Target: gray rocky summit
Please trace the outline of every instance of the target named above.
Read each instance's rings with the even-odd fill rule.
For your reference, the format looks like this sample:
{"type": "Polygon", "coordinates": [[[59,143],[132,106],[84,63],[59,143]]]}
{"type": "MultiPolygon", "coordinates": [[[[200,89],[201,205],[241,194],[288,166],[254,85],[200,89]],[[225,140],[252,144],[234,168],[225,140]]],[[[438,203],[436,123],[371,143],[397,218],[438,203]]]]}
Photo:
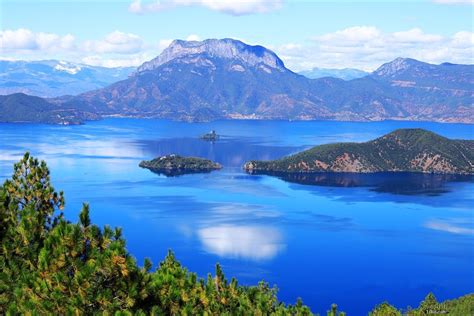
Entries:
{"type": "Polygon", "coordinates": [[[219,58],[237,60],[248,66],[254,66],[264,65],[280,71],[288,71],[285,67],[283,61],[272,51],[262,46],[254,46],[248,45],[238,40],[230,39],[208,39],[203,41],[190,41],[176,40],[157,57],[150,61],[145,63],[137,69],[137,73],[153,70],[173,60],[199,55],[206,54],[210,57],[215,57],[219,58]]]}

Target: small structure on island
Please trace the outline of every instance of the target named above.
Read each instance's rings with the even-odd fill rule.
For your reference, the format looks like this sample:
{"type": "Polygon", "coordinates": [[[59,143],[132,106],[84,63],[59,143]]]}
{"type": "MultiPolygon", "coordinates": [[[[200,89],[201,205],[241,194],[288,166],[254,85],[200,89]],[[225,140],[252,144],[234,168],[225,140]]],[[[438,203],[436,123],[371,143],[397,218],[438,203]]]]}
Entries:
{"type": "Polygon", "coordinates": [[[201,136],[200,139],[208,141],[212,141],[212,142],[217,140],[221,137],[215,132],[217,131],[213,130],[201,136]]]}

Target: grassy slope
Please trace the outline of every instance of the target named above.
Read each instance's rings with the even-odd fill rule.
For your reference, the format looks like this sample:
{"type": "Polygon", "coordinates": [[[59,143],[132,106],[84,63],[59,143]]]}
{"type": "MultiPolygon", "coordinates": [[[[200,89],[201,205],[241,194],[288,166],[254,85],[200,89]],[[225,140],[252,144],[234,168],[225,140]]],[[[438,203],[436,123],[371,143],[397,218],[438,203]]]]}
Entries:
{"type": "Polygon", "coordinates": [[[422,129],[400,129],[374,140],[363,143],[340,143],[321,145],[291,156],[272,161],[254,161],[257,170],[280,171],[326,171],[314,162],[317,160],[330,165],[339,157],[347,153],[361,161],[368,171],[423,171],[419,169],[413,169],[410,163],[413,159],[421,154],[438,155],[447,159],[456,168],[455,172],[473,173],[472,166],[474,162],[474,141],[462,140],[452,140],[422,129]],[[302,162],[309,166],[309,170],[304,170],[300,167],[302,162]]]}

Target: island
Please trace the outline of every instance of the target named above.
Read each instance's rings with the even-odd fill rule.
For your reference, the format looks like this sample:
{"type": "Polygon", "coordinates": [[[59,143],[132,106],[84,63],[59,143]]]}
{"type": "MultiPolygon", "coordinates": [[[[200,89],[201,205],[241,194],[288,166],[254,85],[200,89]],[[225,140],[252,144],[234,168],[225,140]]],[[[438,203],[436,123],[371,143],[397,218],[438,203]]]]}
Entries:
{"type": "Polygon", "coordinates": [[[216,163],[210,160],[201,158],[193,157],[184,157],[174,154],[170,154],[172,155],[167,155],[156,158],[150,161],[144,161],[140,162],[139,167],[146,168],[156,173],[161,174],[168,176],[176,176],[185,174],[196,173],[207,173],[212,171],[221,169],[223,167],[218,163],[216,163]]]}
{"type": "Polygon", "coordinates": [[[214,141],[218,140],[220,136],[214,131],[216,130],[213,130],[201,136],[200,139],[208,141],[214,141]]]}
{"type": "Polygon", "coordinates": [[[449,139],[427,130],[421,129],[399,129],[374,140],[362,143],[336,143],[317,146],[299,153],[279,159],[270,161],[250,161],[244,164],[244,168],[248,173],[257,174],[328,172],[347,172],[364,173],[387,172],[412,172],[450,174],[474,174],[474,140],[457,140],[449,139]]]}

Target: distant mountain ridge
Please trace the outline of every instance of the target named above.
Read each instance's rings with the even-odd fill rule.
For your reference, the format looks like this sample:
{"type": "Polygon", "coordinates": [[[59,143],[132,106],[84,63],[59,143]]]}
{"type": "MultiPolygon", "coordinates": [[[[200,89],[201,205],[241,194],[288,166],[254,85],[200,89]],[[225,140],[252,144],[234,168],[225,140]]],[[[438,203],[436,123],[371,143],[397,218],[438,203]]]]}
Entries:
{"type": "Polygon", "coordinates": [[[350,80],[364,77],[371,74],[362,70],[351,68],[336,69],[328,68],[318,68],[316,67],[309,70],[300,71],[299,74],[311,79],[317,79],[321,78],[328,77],[336,78],[346,80],[350,80]]]}
{"type": "Polygon", "coordinates": [[[107,68],[56,60],[30,61],[12,61],[0,60],[0,94],[24,93],[42,97],[56,97],[64,95],[74,95],[95,89],[102,88],[110,84],[126,78],[136,69],[131,67],[119,68],[107,68]]]}
{"type": "Polygon", "coordinates": [[[460,91],[465,90],[470,91],[472,97],[474,82],[474,65],[462,65],[458,64],[444,63],[437,65],[426,63],[410,58],[397,58],[394,61],[384,64],[372,73],[372,77],[389,82],[393,85],[403,87],[415,87],[426,88],[433,90],[441,86],[445,89],[456,89],[460,91]]]}
{"type": "Polygon", "coordinates": [[[212,39],[200,42],[176,40],[156,58],[143,64],[131,77],[103,89],[85,93],[67,101],[70,107],[78,106],[102,115],[116,115],[165,118],[178,120],[201,121],[238,118],[306,120],[312,119],[362,121],[395,120],[419,120],[453,122],[474,122],[473,92],[474,84],[471,65],[433,65],[409,59],[397,59],[382,66],[371,75],[347,81],[334,78],[309,79],[287,69],[275,53],[261,46],[250,46],[240,41],[229,39],[218,40],[212,39]]]}
{"type": "Polygon", "coordinates": [[[364,77],[346,81],[335,78],[310,79],[289,70],[275,53],[261,46],[252,46],[233,39],[212,39],[199,42],[176,40],[156,58],[143,64],[132,75],[111,85],[75,96],[61,97],[49,100],[53,104],[69,109],[74,109],[100,116],[120,116],[162,118],[191,121],[206,121],[220,119],[258,119],[363,121],[404,120],[474,123],[474,66],[446,64],[434,65],[410,59],[400,58],[383,65],[373,73],[364,77]]]}
{"type": "Polygon", "coordinates": [[[244,169],[251,173],[279,173],[336,172],[355,172],[362,173],[385,172],[409,172],[442,173],[474,174],[474,140],[452,140],[423,129],[400,129],[371,141],[363,143],[337,143],[317,146],[303,152],[273,161],[250,161],[245,164],[244,169]]]}

